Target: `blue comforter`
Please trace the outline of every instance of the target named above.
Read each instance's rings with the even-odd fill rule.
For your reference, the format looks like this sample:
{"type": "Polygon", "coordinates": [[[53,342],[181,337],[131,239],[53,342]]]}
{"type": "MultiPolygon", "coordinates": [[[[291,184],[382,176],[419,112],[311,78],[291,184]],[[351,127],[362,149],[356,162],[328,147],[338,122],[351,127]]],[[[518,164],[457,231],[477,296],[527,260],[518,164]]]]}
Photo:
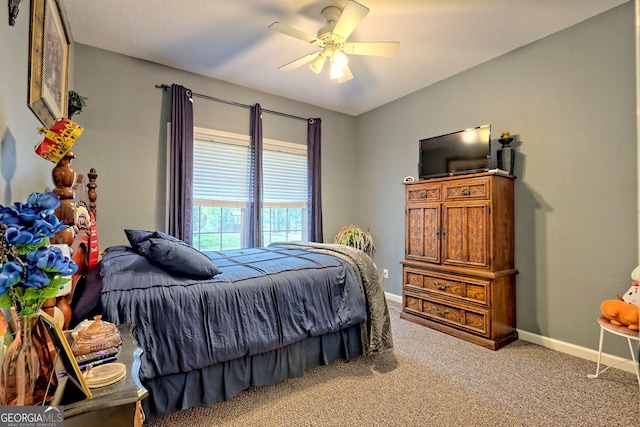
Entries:
{"type": "Polygon", "coordinates": [[[248,355],[263,353],[297,342],[309,336],[317,336],[337,331],[367,321],[367,310],[361,281],[348,261],[329,254],[312,252],[294,247],[271,247],[206,253],[222,272],[210,280],[196,280],[171,276],[126,245],[109,248],[101,262],[102,288],[101,299],[105,320],[117,323],[134,323],[136,339],[143,350],[140,378],[144,380],[180,372],[185,372],[248,355]]]}

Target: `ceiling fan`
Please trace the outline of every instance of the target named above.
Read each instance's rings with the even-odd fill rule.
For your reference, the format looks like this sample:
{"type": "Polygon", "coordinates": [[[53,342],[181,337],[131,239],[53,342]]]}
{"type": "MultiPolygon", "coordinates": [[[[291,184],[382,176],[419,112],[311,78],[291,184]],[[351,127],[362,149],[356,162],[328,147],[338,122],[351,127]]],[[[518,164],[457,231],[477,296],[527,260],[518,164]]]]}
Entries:
{"type": "Polygon", "coordinates": [[[285,71],[291,71],[305,64],[309,63],[311,69],[316,73],[320,73],[326,61],[330,62],[330,74],[332,79],[336,79],[340,83],[350,80],[353,76],[348,66],[347,54],[392,57],[396,56],[399,48],[399,42],[347,42],[346,40],[369,12],[368,8],[352,0],[349,0],[344,9],[334,6],[328,6],[322,10],[322,19],[327,25],[318,30],[317,37],[278,22],[271,24],[268,28],[315,45],[323,49],[321,51],[311,53],[282,66],[278,69],[285,71]]]}

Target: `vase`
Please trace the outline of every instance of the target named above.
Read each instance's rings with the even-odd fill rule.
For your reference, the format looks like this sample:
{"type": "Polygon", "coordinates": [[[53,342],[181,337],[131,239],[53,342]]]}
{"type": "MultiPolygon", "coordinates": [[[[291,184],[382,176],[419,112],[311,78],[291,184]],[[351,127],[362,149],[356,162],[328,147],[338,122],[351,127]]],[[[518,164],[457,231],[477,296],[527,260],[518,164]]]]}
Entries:
{"type": "Polygon", "coordinates": [[[82,111],[82,105],[80,101],[75,99],[69,99],[68,102],[68,113],[67,118],[71,119],[74,115],[82,111]]]}
{"type": "Polygon", "coordinates": [[[17,316],[17,330],[14,340],[9,346],[2,360],[2,369],[0,373],[0,405],[7,406],[21,406],[40,405],[51,400],[57,384],[57,377],[55,373],[53,358],[47,342],[45,328],[39,320],[39,314],[17,316]]]}
{"type": "Polygon", "coordinates": [[[508,145],[514,140],[510,136],[508,132],[505,132],[499,140],[502,146],[497,152],[498,158],[498,168],[509,173],[509,175],[513,175],[514,168],[515,162],[515,150],[508,145]]]}

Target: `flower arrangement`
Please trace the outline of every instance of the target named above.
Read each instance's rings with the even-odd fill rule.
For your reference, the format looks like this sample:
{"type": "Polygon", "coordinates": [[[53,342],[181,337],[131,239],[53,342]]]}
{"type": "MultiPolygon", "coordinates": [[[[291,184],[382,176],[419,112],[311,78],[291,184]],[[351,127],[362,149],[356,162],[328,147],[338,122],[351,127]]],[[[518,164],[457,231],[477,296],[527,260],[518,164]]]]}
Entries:
{"type": "Polygon", "coordinates": [[[69,279],[64,277],[75,273],[78,267],[71,259],[63,254],[59,247],[48,247],[49,239],[58,232],[68,227],[55,216],[54,211],[61,204],[58,196],[51,192],[44,193],[32,193],[25,203],[18,202],[8,207],[0,206],[0,299],[0,308],[15,307],[18,315],[28,315],[37,313],[45,301],[56,296],[59,290],[69,279]]]}

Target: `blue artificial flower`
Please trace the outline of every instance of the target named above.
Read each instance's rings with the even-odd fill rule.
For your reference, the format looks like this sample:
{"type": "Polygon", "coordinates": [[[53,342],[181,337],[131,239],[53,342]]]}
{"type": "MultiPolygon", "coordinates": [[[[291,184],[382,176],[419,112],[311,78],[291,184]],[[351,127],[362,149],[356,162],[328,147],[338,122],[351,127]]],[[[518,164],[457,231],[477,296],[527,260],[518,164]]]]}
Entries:
{"type": "Polygon", "coordinates": [[[46,192],[44,193],[32,193],[27,199],[27,203],[31,205],[37,206],[52,211],[56,209],[60,206],[60,201],[58,197],[55,193],[51,192],[46,192]]]}
{"type": "Polygon", "coordinates": [[[40,219],[39,219],[34,222],[33,229],[34,234],[43,234],[47,237],[53,237],[57,233],[69,227],[62,222],[53,214],[49,214],[40,219]]]}
{"type": "Polygon", "coordinates": [[[8,207],[0,206],[0,223],[4,224],[8,226],[16,226],[20,224],[20,219],[18,215],[16,210],[12,209],[12,207],[8,207]]]}
{"type": "Polygon", "coordinates": [[[8,290],[11,287],[15,285],[20,282],[21,276],[24,270],[22,266],[17,262],[14,261],[5,263],[0,271],[0,295],[4,295],[8,290]]]}
{"type": "Polygon", "coordinates": [[[51,278],[43,271],[36,267],[28,267],[27,272],[27,278],[22,280],[22,284],[26,287],[33,288],[37,290],[41,289],[46,286],[51,282],[51,278]]]}
{"type": "Polygon", "coordinates": [[[13,210],[20,220],[20,224],[26,227],[30,227],[35,220],[39,219],[43,208],[33,205],[17,202],[10,208],[13,210]]]}
{"type": "Polygon", "coordinates": [[[36,244],[40,242],[35,242],[36,239],[42,240],[42,236],[35,236],[29,231],[24,229],[24,227],[18,227],[16,228],[8,228],[5,234],[5,238],[8,243],[12,245],[21,246],[26,246],[36,244]]]}
{"type": "Polygon", "coordinates": [[[63,254],[60,248],[56,247],[43,247],[29,253],[27,256],[27,261],[29,265],[33,265],[45,272],[52,275],[57,275],[59,274],[65,276],[73,274],[77,271],[78,268],[76,264],[63,254]]]}

